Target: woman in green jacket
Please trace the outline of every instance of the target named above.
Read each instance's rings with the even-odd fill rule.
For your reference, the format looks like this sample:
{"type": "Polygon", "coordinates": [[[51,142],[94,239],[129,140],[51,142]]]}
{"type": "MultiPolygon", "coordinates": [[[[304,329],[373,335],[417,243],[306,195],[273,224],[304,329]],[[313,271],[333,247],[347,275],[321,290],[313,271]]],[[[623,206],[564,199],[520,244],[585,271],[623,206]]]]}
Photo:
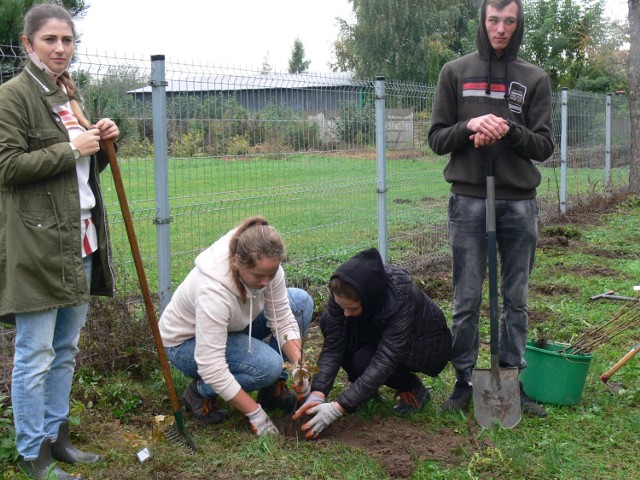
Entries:
{"type": "Polygon", "coordinates": [[[74,54],[75,30],[71,16],[64,8],[53,4],[37,4],[25,16],[22,43],[30,59],[23,71],[15,78],[0,86],[0,318],[14,320],[16,325],[15,353],[12,377],[12,399],[17,445],[21,467],[33,478],[44,479],[52,465],[58,479],[73,478],[53,462],[92,463],[101,459],[98,455],[80,451],[70,444],[68,425],[69,399],[80,333],[86,319],[90,294],[113,295],[114,285],[106,219],[97,173],[109,164],[99,142],[115,140],[119,134],[118,126],[110,119],[102,119],[93,124],[89,123],[78,102],[76,87],[67,70],[74,54]]]}

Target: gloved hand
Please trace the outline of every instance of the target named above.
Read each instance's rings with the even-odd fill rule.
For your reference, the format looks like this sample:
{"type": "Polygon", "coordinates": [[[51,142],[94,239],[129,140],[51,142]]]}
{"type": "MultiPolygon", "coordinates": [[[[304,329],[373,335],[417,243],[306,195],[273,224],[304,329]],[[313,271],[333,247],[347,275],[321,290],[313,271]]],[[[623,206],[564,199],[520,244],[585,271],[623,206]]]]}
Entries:
{"type": "Polygon", "coordinates": [[[262,436],[266,434],[278,434],[279,432],[276,427],[273,423],[270,418],[260,405],[259,405],[258,409],[253,412],[246,414],[249,420],[252,429],[258,436],[262,436]]]}
{"type": "Polygon", "coordinates": [[[297,363],[291,373],[292,377],[292,382],[293,390],[295,391],[298,402],[302,402],[309,396],[310,390],[309,372],[305,368],[300,366],[297,363]]]}
{"type": "Polygon", "coordinates": [[[337,402],[333,402],[329,403],[323,403],[315,406],[308,409],[307,414],[314,414],[313,418],[301,427],[302,431],[307,431],[305,438],[317,438],[319,434],[338,418],[343,414],[340,409],[341,408],[337,402]]]}
{"type": "Polygon", "coordinates": [[[294,420],[298,418],[302,415],[306,413],[309,409],[318,405],[325,402],[325,397],[323,393],[318,391],[315,391],[310,394],[306,400],[296,412],[293,417],[294,420]]]}

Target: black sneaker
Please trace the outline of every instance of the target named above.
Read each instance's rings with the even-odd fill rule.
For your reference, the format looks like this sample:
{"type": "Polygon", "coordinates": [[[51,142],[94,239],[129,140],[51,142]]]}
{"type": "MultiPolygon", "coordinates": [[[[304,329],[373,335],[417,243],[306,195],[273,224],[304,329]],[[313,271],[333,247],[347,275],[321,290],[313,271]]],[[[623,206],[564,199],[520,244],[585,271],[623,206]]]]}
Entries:
{"type": "Polygon", "coordinates": [[[290,412],[294,410],[297,404],[297,400],[296,395],[289,390],[285,380],[279,380],[271,386],[261,389],[258,393],[256,401],[265,409],[280,409],[287,412],[290,412]]]}
{"type": "Polygon", "coordinates": [[[425,402],[429,401],[430,397],[429,391],[418,378],[418,382],[412,389],[404,391],[398,391],[396,394],[397,401],[393,408],[396,413],[401,415],[405,415],[421,409],[425,402]]]}
{"type": "Polygon", "coordinates": [[[547,414],[546,410],[529,397],[524,391],[522,383],[520,383],[520,395],[521,409],[522,413],[526,413],[542,418],[546,418],[547,414]]]}
{"type": "Polygon", "coordinates": [[[456,381],[453,392],[447,400],[442,403],[441,408],[443,412],[454,412],[466,410],[473,392],[472,387],[468,382],[464,382],[456,381]]]}
{"type": "Polygon", "coordinates": [[[190,412],[195,419],[200,422],[213,424],[222,422],[227,417],[227,411],[218,407],[215,399],[205,397],[198,392],[197,387],[197,380],[193,380],[182,395],[181,399],[187,411],[190,412]]]}

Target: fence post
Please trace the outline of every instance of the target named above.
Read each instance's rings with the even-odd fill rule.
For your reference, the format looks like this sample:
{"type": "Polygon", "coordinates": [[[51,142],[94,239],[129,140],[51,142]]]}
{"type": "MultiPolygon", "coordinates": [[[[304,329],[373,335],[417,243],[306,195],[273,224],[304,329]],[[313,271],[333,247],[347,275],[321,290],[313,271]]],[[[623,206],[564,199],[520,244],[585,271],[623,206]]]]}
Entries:
{"type": "Polygon", "coordinates": [[[605,194],[610,196],[611,192],[610,176],[611,172],[611,119],[612,97],[611,92],[606,95],[606,105],[605,128],[605,194]]]}
{"type": "Polygon", "coordinates": [[[568,127],[567,117],[568,115],[568,88],[563,86],[561,94],[561,174],[560,197],[560,213],[565,214],[566,212],[566,190],[567,168],[567,149],[568,127]]]}
{"type": "Polygon", "coordinates": [[[154,164],[155,197],[157,208],[157,214],[153,221],[156,226],[157,254],[158,268],[158,292],[160,304],[160,314],[169,302],[171,297],[171,261],[170,228],[171,218],[169,214],[168,175],[167,133],[166,88],[168,83],[165,79],[165,55],[152,55],[151,60],[152,64],[150,85],[152,89],[152,114],[153,130],[154,164]]]}
{"type": "Polygon", "coordinates": [[[375,80],[375,105],[376,127],[376,147],[377,169],[378,218],[378,249],[385,264],[388,260],[387,249],[388,251],[387,236],[387,193],[386,164],[386,144],[385,105],[385,78],[382,76],[377,76],[375,80]]]}

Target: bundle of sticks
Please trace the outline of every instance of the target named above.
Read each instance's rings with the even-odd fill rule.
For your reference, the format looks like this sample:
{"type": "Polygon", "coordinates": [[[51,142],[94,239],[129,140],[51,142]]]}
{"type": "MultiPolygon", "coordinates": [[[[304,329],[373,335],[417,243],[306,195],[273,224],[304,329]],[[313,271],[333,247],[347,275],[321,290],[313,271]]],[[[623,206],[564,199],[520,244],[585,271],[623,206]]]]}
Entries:
{"type": "Polygon", "coordinates": [[[574,354],[587,354],[592,353],[595,349],[631,328],[640,326],[640,302],[630,299],[621,309],[620,311],[609,320],[600,324],[592,326],[569,345],[564,350],[574,354]]]}

